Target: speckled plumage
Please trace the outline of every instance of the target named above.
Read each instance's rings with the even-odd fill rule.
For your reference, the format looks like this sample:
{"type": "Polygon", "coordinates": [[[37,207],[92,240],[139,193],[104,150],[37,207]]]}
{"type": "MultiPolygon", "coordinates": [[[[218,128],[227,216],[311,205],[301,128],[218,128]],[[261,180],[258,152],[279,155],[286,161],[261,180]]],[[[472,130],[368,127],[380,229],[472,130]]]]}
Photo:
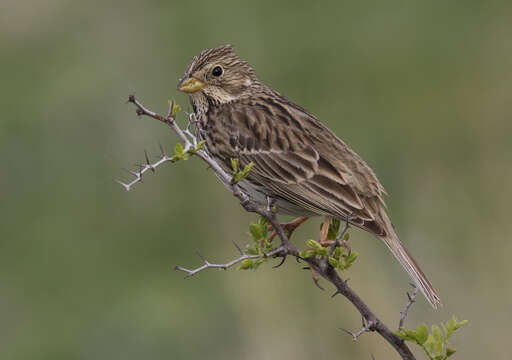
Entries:
{"type": "Polygon", "coordinates": [[[440,301],[432,286],[400,241],[386,213],[383,198],[385,190],[370,167],[338,137],[310,113],[260,82],[251,67],[235,55],[230,45],[204,50],[192,59],[187,68],[184,78],[193,78],[201,81],[203,88],[189,95],[199,122],[197,135],[206,140],[206,149],[226,171],[231,172],[231,158],[238,158],[242,166],[253,161],[255,165],[241,185],[256,201],[265,204],[267,195],[276,199],[278,211],[287,214],[301,216],[326,215],[343,220],[350,216],[352,224],[381,238],[418,285],[431,304],[436,308],[440,301]],[[223,71],[221,76],[212,76],[212,69],[219,65],[223,71]]]}

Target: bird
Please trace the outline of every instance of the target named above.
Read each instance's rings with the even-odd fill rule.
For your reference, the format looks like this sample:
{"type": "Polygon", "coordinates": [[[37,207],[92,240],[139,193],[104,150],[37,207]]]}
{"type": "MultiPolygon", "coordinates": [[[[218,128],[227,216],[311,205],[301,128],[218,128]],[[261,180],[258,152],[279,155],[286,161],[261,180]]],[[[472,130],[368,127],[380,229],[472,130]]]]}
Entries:
{"type": "Polygon", "coordinates": [[[298,216],[295,226],[310,217],[323,216],[327,219],[322,227],[324,234],[330,218],[347,221],[352,225],[368,232],[382,240],[406,271],[431,305],[436,309],[441,303],[438,294],[424,273],[400,240],[387,213],[384,198],[386,191],[373,171],[361,157],[312,114],[260,81],[252,67],[235,53],[231,44],[203,50],[189,62],[184,75],[178,82],[177,89],[189,95],[190,102],[196,119],[196,136],[205,142],[204,149],[226,172],[233,172],[231,159],[238,159],[240,166],[255,164],[246,177],[238,183],[241,188],[256,204],[265,205],[272,198],[279,214],[298,216]]]}

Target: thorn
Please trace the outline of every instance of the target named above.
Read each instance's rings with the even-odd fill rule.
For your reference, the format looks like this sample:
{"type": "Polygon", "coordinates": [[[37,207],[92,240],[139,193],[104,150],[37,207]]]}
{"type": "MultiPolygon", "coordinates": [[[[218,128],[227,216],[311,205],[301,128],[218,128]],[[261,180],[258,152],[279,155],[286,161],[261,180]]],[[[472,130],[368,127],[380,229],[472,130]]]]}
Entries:
{"type": "Polygon", "coordinates": [[[283,265],[287,257],[288,256],[284,255],[281,260],[280,263],[272,267],[274,269],[275,269],[283,265]]]}
{"type": "Polygon", "coordinates": [[[162,157],[167,157],[167,156],[161,143],[159,141],[159,147],[161,151],[162,157]]]}
{"type": "Polygon", "coordinates": [[[313,280],[315,284],[319,289],[323,291],[325,290],[319,283],[319,279],[314,277],[313,276],[313,280]]]}
{"type": "Polygon", "coordinates": [[[142,109],[137,108],[136,110],[136,114],[139,116],[142,116],[144,113],[142,109]]]}
{"type": "Polygon", "coordinates": [[[239,246],[235,241],[232,241],[234,245],[241,255],[245,255],[244,254],[242,250],[239,246]]]}
{"type": "Polygon", "coordinates": [[[114,181],[121,185],[125,188],[126,191],[129,191],[130,189],[130,185],[127,184],[119,180],[115,179],[114,180],[114,181]]]}
{"type": "Polygon", "coordinates": [[[139,177],[139,173],[125,168],[122,169],[126,171],[129,173],[134,176],[138,178],[139,177]]]}
{"type": "Polygon", "coordinates": [[[341,294],[337,289],[331,296],[331,298],[334,298],[336,295],[341,294]]]}
{"type": "Polygon", "coordinates": [[[144,149],[144,152],[147,165],[154,174],[155,170],[153,166],[151,164],[149,159],[148,154],[146,149],[144,149]]]}
{"type": "Polygon", "coordinates": [[[354,334],[350,331],[346,329],[342,328],[338,328],[341,330],[345,332],[353,337],[354,337],[354,334]]]}
{"type": "Polygon", "coordinates": [[[308,266],[304,267],[303,266],[302,270],[310,270],[310,267],[308,266]]]}
{"type": "Polygon", "coordinates": [[[143,183],[142,178],[144,166],[141,164],[139,164],[139,171],[137,175],[139,182],[143,183]]]}
{"type": "Polygon", "coordinates": [[[205,264],[209,264],[207,260],[197,251],[196,254],[197,252],[197,254],[205,264]]]}

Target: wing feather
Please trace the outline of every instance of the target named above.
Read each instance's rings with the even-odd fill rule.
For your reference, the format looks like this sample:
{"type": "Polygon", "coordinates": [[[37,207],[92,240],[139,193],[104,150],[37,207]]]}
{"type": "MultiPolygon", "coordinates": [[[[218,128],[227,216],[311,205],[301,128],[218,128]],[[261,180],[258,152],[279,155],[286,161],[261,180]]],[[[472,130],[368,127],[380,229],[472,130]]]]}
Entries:
{"type": "MultiPolygon", "coordinates": [[[[252,162],[256,165],[249,174],[247,180],[296,205],[315,213],[329,215],[342,218],[350,215],[355,216],[354,222],[360,226],[369,227],[364,223],[373,222],[379,217],[379,202],[384,190],[373,172],[360,157],[326,127],[302,108],[283,100],[279,102],[275,97],[262,101],[250,100],[232,103],[224,113],[229,117],[229,140],[234,153],[230,156],[239,158],[242,165],[252,162]]],[[[381,233],[380,227],[375,223],[370,230],[375,233],[381,233]]]]}

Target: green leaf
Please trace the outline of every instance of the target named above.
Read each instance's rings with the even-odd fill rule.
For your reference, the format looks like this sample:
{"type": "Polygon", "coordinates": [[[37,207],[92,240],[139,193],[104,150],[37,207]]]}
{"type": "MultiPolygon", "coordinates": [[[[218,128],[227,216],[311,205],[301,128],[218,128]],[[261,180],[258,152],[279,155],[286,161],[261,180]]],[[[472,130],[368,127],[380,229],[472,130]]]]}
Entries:
{"type": "Polygon", "coordinates": [[[435,340],[431,334],[429,334],[426,342],[425,345],[428,349],[431,352],[429,353],[434,353],[435,340]]]}
{"type": "Polygon", "coordinates": [[[454,354],[456,351],[456,349],[452,348],[448,348],[447,346],[446,351],[446,356],[447,358],[454,354]]]}
{"type": "Polygon", "coordinates": [[[307,249],[300,252],[299,255],[302,258],[307,258],[311,257],[315,255],[315,251],[310,249],[307,249]]]}
{"type": "Polygon", "coordinates": [[[424,345],[427,340],[429,334],[427,326],[423,323],[419,325],[416,331],[416,341],[417,341],[419,345],[424,345]]]}
{"type": "Polygon", "coordinates": [[[442,333],[440,329],[437,325],[432,325],[432,334],[437,343],[438,342],[442,341],[442,337],[443,337],[442,333]]]}
{"type": "Polygon", "coordinates": [[[343,234],[343,239],[347,241],[349,240],[350,236],[351,235],[347,232],[345,232],[344,236],[343,234]]]}
{"type": "Polygon", "coordinates": [[[405,329],[400,330],[402,331],[395,332],[395,334],[404,340],[409,341],[416,341],[416,334],[412,331],[405,329]]]}
{"type": "Polygon", "coordinates": [[[356,251],[352,252],[351,253],[348,257],[347,255],[346,262],[350,264],[351,264],[356,260],[358,256],[358,252],[354,252],[356,251]]]}
{"type": "Polygon", "coordinates": [[[253,222],[252,221],[249,225],[249,231],[251,235],[255,241],[262,239],[264,237],[263,233],[262,226],[253,222]]]}
{"type": "Polygon", "coordinates": [[[443,347],[443,343],[444,342],[440,341],[436,343],[436,355],[439,356],[442,354],[443,347]]]}
{"type": "Polygon", "coordinates": [[[316,250],[319,250],[324,249],[322,245],[318,242],[314,240],[311,239],[306,241],[307,246],[316,250]]]}
{"type": "Polygon", "coordinates": [[[448,339],[452,336],[454,329],[454,324],[449,321],[445,323],[445,328],[446,338],[448,339]]]}
{"type": "Polygon", "coordinates": [[[231,165],[234,172],[237,173],[238,171],[238,160],[239,162],[238,158],[232,158],[231,161],[231,165]]]}
{"type": "Polygon", "coordinates": [[[405,329],[405,328],[401,330],[409,337],[413,340],[415,341],[417,336],[416,332],[413,330],[405,329]]]}
{"type": "Polygon", "coordinates": [[[177,143],[175,146],[174,150],[176,155],[182,155],[184,150],[184,148],[182,144],[181,143],[177,143]]]}
{"type": "Polygon", "coordinates": [[[468,323],[468,320],[462,320],[464,321],[456,322],[454,330],[456,330],[465,325],[468,323]]]}
{"type": "Polygon", "coordinates": [[[174,117],[175,117],[178,112],[182,110],[181,109],[180,105],[179,105],[175,103],[174,102],[171,112],[171,116],[174,117]]]}
{"type": "Polygon", "coordinates": [[[330,223],[328,233],[327,238],[332,240],[336,239],[337,236],[339,231],[340,225],[340,221],[337,219],[332,219],[330,223]]]}
{"type": "Polygon", "coordinates": [[[250,269],[252,268],[254,263],[252,259],[244,259],[241,263],[239,269],[244,270],[250,269]]]}
{"type": "Polygon", "coordinates": [[[329,254],[328,249],[326,248],[323,248],[316,250],[316,254],[319,256],[328,256],[329,254]]]}
{"type": "Polygon", "coordinates": [[[329,263],[332,267],[337,268],[339,266],[339,262],[335,258],[331,257],[328,258],[329,263]]]}
{"type": "Polygon", "coordinates": [[[449,331],[451,329],[453,331],[455,327],[457,322],[454,315],[452,315],[452,317],[446,322],[446,326],[449,331]]]}
{"type": "Polygon", "coordinates": [[[243,170],[244,175],[246,175],[243,177],[246,177],[250,171],[255,165],[255,163],[253,162],[251,162],[245,166],[243,170]]]}

